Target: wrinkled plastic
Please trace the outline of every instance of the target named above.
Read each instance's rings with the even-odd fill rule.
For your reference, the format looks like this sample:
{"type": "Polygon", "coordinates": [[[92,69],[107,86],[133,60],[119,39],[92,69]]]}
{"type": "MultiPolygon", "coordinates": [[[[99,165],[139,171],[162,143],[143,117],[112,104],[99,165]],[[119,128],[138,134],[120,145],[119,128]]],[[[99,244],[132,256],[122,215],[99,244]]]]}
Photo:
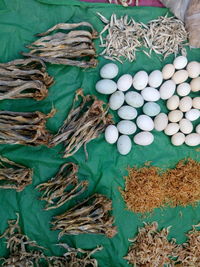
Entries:
{"type": "Polygon", "coordinates": [[[185,13],[187,8],[190,1],[191,0],[161,0],[161,2],[173,12],[175,16],[183,21],[184,21],[185,13]]]}

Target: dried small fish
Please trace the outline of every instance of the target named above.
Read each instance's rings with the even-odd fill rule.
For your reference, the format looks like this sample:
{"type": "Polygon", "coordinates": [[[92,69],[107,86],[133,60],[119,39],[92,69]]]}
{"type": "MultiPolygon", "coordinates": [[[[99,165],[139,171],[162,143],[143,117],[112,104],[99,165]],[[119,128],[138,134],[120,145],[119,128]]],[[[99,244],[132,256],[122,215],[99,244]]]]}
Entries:
{"type": "Polygon", "coordinates": [[[78,166],[71,162],[63,165],[62,166],[56,176],[54,177],[50,180],[37,186],[38,190],[40,191],[44,191],[43,196],[42,194],[41,200],[43,200],[47,202],[45,209],[46,210],[54,209],[59,207],[63,205],[63,204],[79,195],[84,191],[86,190],[88,183],[87,181],[78,182],[77,171],[78,173],[78,166]]]}
{"type": "Polygon", "coordinates": [[[132,4],[133,2],[133,0],[108,0],[110,4],[111,3],[114,2],[114,3],[123,5],[124,7],[128,7],[127,6],[132,4]]]}
{"type": "Polygon", "coordinates": [[[97,38],[97,33],[91,24],[87,22],[81,22],[79,23],[69,24],[65,23],[61,23],[54,26],[45,32],[38,34],[40,38],[31,44],[26,47],[30,49],[30,53],[21,53],[25,56],[36,58],[39,58],[44,61],[54,64],[59,64],[75,66],[81,67],[83,68],[96,67],[97,63],[95,47],[93,41],[93,39],[97,38]],[[56,34],[52,32],[57,31],[56,34]]]}
{"type": "Polygon", "coordinates": [[[29,169],[6,158],[0,156],[0,188],[7,189],[14,189],[19,192],[23,190],[26,186],[32,183],[32,177],[33,173],[31,169],[29,169]]]}
{"type": "Polygon", "coordinates": [[[108,107],[104,108],[104,104],[101,100],[97,100],[95,96],[89,95],[84,96],[82,89],[78,89],[76,93],[72,107],[69,113],[67,118],[64,122],[62,126],[52,140],[51,144],[55,146],[63,142],[65,147],[64,158],[71,156],[78,151],[80,147],[84,146],[85,152],[86,154],[86,158],[88,158],[86,147],[87,143],[96,138],[103,132],[108,125],[112,123],[111,117],[108,113],[108,107]],[[81,100],[81,104],[79,100],[79,96],[81,100]]]}
{"type": "Polygon", "coordinates": [[[28,59],[20,59],[16,60],[6,63],[0,63],[0,100],[7,99],[31,98],[38,100],[42,100],[49,94],[47,89],[51,86],[53,82],[53,78],[46,73],[46,67],[44,63],[39,59],[34,59],[30,58],[28,59]]]}
{"type": "Polygon", "coordinates": [[[55,114],[54,108],[49,114],[45,114],[38,111],[34,112],[18,112],[4,111],[0,111],[0,144],[13,144],[34,145],[32,146],[41,145],[49,145],[49,140],[53,137],[46,128],[45,124],[47,119],[51,117],[55,114]]]}
{"type": "Polygon", "coordinates": [[[113,225],[114,218],[108,214],[111,209],[112,201],[103,195],[99,194],[95,194],[90,197],[79,204],[73,207],[69,210],[62,214],[55,217],[53,223],[52,221],[53,226],[52,230],[62,230],[59,234],[59,239],[66,234],[76,235],[84,233],[103,234],[111,238],[116,234],[116,229],[113,225]]]}

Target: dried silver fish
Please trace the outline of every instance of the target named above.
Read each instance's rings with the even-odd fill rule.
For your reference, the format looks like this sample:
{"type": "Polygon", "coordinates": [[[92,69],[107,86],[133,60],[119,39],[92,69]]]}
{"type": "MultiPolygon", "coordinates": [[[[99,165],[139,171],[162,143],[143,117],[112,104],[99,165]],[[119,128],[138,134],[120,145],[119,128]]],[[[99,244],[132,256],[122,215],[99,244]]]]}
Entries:
{"type": "Polygon", "coordinates": [[[108,0],[109,3],[113,3],[114,2],[116,4],[120,4],[124,6],[125,7],[126,7],[132,4],[133,2],[133,0],[108,0]]]}

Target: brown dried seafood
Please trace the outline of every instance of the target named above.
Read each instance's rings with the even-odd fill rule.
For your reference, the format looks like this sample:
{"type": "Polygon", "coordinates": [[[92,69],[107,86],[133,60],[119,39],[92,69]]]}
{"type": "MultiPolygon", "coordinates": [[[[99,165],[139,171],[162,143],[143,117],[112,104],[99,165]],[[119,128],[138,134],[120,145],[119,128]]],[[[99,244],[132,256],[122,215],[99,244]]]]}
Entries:
{"type": "MultiPolygon", "coordinates": [[[[127,7],[127,6],[132,4],[133,2],[133,0],[108,0],[109,3],[121,4],[122,5],[125,7],[127,7]]],[[[136,5],[138,5],[138,2],[137,4],[138,0],[136,0],[136,5]]]]}
{"type": "Polygon", "coordinates": [[[83,68],[96,67],[97,64],[95,48],[93,41],[97,36],[97,33],[91,24],[87,22],[82,22],[78,23],[71,24],[65,23],[61,23],[54,26],[45,32],[38,34],[40,38],[31,44],[26,47],[30,49],[30,53],[22,53],[23,55],[36,58],[39,58],[46,62],[54,64],[59,64],[75,66],[81,67],[83,68]],[[57,32],[52,34],[51,33],[57,30],[57,32]]]}
{"type": "Polygon", "coordinates": [[[64,213],[55,217],[53,223],[52,221],[53,226],[52,230],[61,230],[59,235],[59,239],[66,234],[71,235],[69,234],[76,235],[86,233],[100,234],[104,234],[109,237],[113,237],[116,233],[116,229],[113,225],[114,218],[108,214],[111,209],[112,201],[106,197],[100,194],[95,194],[90,197],[84,201],[68,210],[64,213]]]}
{"type": "Polygon", "coordinates": [[[49,114],[45,114],[37,111],[35,112],[18,112],[4,111],[0,111],[0,144],[15,144],[32,145],[36,146],[37,145],[49,145],[49,141],[52,136],[46,128],[45,124],[47,119],[51,117],[55,114],[55,110],[52,110],[49,114]]]}
{"type": "Polygon", "coordinates": [[[39,59],[35,59],[29,58],[27,59],[20,59],[16,60],[6,63],[0,63],[0,100],[7,99],[31,98],[38,100],[42,100],[46,97],[48,93],[47,89],[51,86],[53,82],[53,78],[46,73],[46,68],[44,63],[39,59]]]}
{"type": "Polygon", "coordinates": [[[95,96],[89,95],[84,96],[82,89],[78,89],[76,93],[72,107],[69,113],[67,118],[64,122],[62,127],[60,128],[58,132],[54,137],[51,144],[55,146],[63,142],[65,147],[64,158],[71,156],[78,151],[80,147],[84,146],[85,151],[86,155],[86,158],[88,158],[86,147],[87,143],[96,138],[103,132],[108,125],[112,123],[111,117],[108,113],[108,107],[104,108],[104,104],[101,100],[97,100],[95,96]],[[82,99],[80,104],[79,97],[82,99]]]}
{"type": "Polygon", "coordinates": [[[23,190],[26,186],[32,183],[32,174],[33,174],[32,170],[27,168],[8,159],[0,156],[0,188],[7,189],[14,189],[19,192],[23,190]]]}
{"type": "Polygon", "coordinates": [[[59,207],[61,206],[68,201],[81,194],[87,187],[88,183],[89,182],[85,181],[78,182],[77,171],[78,173],[78,167],[76,164],[69,162],[71,163],[65,163],[60,169],[56,176],[54,177],[50,180],[37,186],[38,190],[40,191],[44,191],[41,200],[43,200],[47,202],[45,209],[46,210],[54,209],[59,207]]]}

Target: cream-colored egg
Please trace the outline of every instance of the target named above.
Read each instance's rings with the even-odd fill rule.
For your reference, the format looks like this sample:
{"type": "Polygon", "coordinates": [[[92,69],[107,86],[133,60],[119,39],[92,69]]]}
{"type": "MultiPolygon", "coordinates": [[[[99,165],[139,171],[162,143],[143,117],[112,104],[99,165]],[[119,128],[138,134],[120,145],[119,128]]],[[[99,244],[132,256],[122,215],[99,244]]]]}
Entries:
{"type": "Polygon", "coordinates": [[[195,120],[199,119],[200,115],[200,111],[197,109],[192,109],[190,110],[185,113],[185,117],[189,120],[191,121],[195,121],[195,120]]]}
{"type": "Polygon", "coordinates": [[[182,133],[179,132],[175,134],[171,137],[171,141],[174,146],[178,146],[182,145],[185,141],[185,135],[182,133]]]}
{"type": "Polygon", "coordinates": [[[200,109],[200,97],[197,97],[193,98],[192,102],[193,106],[193,108],[198,109],[200,109]]]}
{"type": "Polygon", "coordinates": [[[192,81],[190,83],[191,89],[193,92],[197,92],[200,91],[200,77],[199,77],[192,79],[192,81]]]}
{"type": "Polygon", "coordinates": [[[165,113],[161,113],[157,115],[154,119],[154,124],[155,130],[160,131],[162,131],[167,127],[168,123],[168,117],[165,113]]]}
{"type": "Polygon", "coordinates": [[[166,135],[167,135],[171,136],[175,134],[179,131],[179,127],[180,128],[178,123],[169,123],[165,129],[164,131],[166,135]]]}
{"type": "Polygon", "coordinates": [[[167,104],[166,104],[168,109],[170,110],[174,110],[178,108],[180,100],[178,96],[176,95],[174,95],[167,100],[167,104]]]}
{"type": "Polygon", "coordinates": [[[144,115],[139,115],[137,118],[136,122],[138,127],[142,130],[145,131],[152,131],[154,127],[154,123],[152,119],[153,118],[148,117],[150,116],[144,115]]]}
{"type": "Polygon", "coordinates": [[[150,87],[157,88],[162,84],[163,78],[162,72],[158,70],[156,70],[150,73],[148,83],[150,87]]]}
{"type": "Polygon", "coordinates": [[[140,71],[136,73],[133,78],[133,87],[137,90],[142,90],[147,86],[148,82],[148,76],[147,72],[143,71],[140,71]]]}
{"type": "Polygon", "coordinates": [[[180,96],[186,96],[190,93],[191,89],[191,87],[189,83],[184,82],[184,83],[179,84],[177,87],[177,94],[180,96]]]}
{"type": "Polygon", "coordinates": [[[142,146],[147,146],[151,144],[154,140],[154,137],[152,133],[143,131],[144,132],[141,132],[135,135],[133,139],[134,143],[142,146]]]}
{"type": "Polygon", "coordinates": [[[191,61],[193,62],[189,62],[186,69],[187,69],[189,77],[191,78],[195,78],[199,76],[200,74],[200,64],[196,61],[191,61]]]}
{"type": "Polygon", "coordinates": [[[188,79],[188,72],[185,70],[180,70],[176,72],[175,72],[173,76],[172,75],[172,79],[175,83],[176,84],[180,84],[184,82],[188,79]]]}
{"type": "Polygon", "coordinates": [[[188,135],[187,135],[185,139],[185,144],[189,146],[196,146],[200,145],[200,135],[197,133],[192,133],[188,135]]]}
{"type": "Polygon", "coordinates": [[[174,67],[177,69],[182,69],[186,66],[188,61],[186,57],[184,56],[179,56],[176,58],[175,59],[173,63],[174,67]]]}
{"type": "Polygon", "coordinates": [[[145,101],[153,101],[151,102],[158,101],[160,98],[160,94],[158,90],[154,88],[150,87],[147,87],[143,89],[141,93],[142,96],[145,101]]]}
{"type": "Polygon", "coordinates": [[[174,110],[170,112],[169,111],[168,118],[170,122],[179,122],[183,117],[183,112],[179,110],[174,110]]]}
{"type": "Polygon", "coordinates": [[[163,78],[163,79],[167,80],[171,78],[173,75],[175,71],[175,68],[173,64],[168,64],[164,66],[162,70],[163,78]]]}
{"type": "Polygon", "coordinates": [[[193,125],[190,120],[183,118],[180,122],[179,121],[180,131],[185,134],[190,134],[193,130],[193,125]]]}
{"type": "Polygon", "coordinates": [[[179,105],[179,109],[183,112],[185,112],[189,111],[192,107],[192,98],[188,96],[183,97],[180,101],[179,105]]]}
{"type": "Polygon", "coordinates": [[[165,100],[170,98],[174,94],[176,87],[176,85],[174,81],[172,80],[168,80],[164,82],[161,86],[159,90],[160,91],[160,95],[161,99],[165,100]]]}
{"type": "Polygon", "coordinates": [[[195,130],[196,130],[196,133],[200,134],[200,124],[198,124],[195,130]]]}

